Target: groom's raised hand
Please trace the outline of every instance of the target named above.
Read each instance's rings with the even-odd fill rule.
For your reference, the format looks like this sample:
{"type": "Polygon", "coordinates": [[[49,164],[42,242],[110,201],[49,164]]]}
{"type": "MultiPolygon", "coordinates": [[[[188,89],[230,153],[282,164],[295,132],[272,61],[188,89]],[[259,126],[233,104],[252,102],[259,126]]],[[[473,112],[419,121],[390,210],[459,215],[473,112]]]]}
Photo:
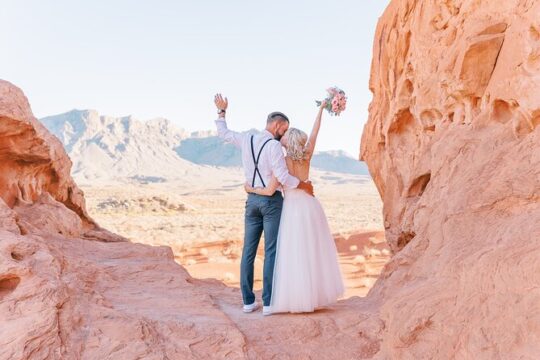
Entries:
{"type": "Polygon", "coordinates": [[[218,93],[218,94],[215,95],[214,101],[216,106],[218,110],[226,110],[228,106],[228,99],[225,97],[224,99],[222,95],[218,93]]]}

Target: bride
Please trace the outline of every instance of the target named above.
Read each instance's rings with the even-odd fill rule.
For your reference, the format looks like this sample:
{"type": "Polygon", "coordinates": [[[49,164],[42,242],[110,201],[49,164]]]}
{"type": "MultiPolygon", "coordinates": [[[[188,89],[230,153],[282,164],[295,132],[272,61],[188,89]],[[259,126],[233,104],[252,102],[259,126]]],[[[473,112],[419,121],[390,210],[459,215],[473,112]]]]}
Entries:
{"type": "MultiPolygon", "coordinates": [[[[335,302],[345,291],[339,266],[336,247],[323,209],[319,201],[301,190],[293,189],[284,189],[284,201],[277,243],[276,261],[274,272],[270,312],[265,314],[289,312],[293,313],[310,312],[335,302]]],[[[322,114],[326,105],[325,101],[321,105],[309,139],[306,133],[296,128],[290,128],[280,140],[287,152],[286,161],[289,173],[304,182],[309,179],[310,162],[313,154],[321,123],[322,114]]],[[[245,186],[247,192],[270,196],[281,186],[275,176],[266,188],[254,188],[247,184],[245,186]]]]}

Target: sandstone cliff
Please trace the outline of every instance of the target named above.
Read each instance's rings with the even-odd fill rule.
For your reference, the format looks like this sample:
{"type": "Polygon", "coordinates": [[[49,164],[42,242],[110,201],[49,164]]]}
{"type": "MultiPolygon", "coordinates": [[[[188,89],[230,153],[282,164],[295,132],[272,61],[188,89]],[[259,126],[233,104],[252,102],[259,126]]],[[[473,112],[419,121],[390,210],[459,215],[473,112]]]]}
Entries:
{"type": "Polygon", "coordinates": [[[540,156],[540,2],[523,0],[494,1],[466,0],[432,1],[393,0],[379,21],[374,44],[370,88],[373,93],[369,119],[362,137],[361,158],[366,161],[384,202],[384,217],[387,239],[395,253],[369,297],[380,304],[380,318],[385,323],[379,357],[401,359],[439,358],[496,359],[538,358],[540,352],[540,156]]]}

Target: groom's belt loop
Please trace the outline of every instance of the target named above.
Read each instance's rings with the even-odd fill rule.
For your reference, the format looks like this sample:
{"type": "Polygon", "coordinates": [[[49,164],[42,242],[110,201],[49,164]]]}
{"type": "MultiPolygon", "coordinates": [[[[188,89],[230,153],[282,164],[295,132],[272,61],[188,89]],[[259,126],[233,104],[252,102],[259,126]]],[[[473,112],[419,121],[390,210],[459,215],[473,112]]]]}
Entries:
{"type": "Polygon", "coordinates": [[[255,180],[257,175],[258,175],[264,188],[265,187],[266,187],[260,172],[258,168],[258,165],[262,151],[267,143],[271,141],[273,139],[267,139],[263,144],[258,153],[257,158],[255,155],[254,145],[253,140],[254,140],[254,136],[252,135],[250,141],[251,139],[251,150],[254,163],[255,167],[254,174],[253,173],[252,187],[255,187],[255,180]]]}

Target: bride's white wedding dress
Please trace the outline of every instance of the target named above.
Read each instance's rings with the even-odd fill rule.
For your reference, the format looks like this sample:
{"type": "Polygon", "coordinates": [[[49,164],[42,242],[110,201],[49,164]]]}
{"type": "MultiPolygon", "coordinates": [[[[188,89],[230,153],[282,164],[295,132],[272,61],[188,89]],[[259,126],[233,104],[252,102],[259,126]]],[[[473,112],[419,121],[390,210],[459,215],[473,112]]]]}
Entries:
{"type": "Polygon", "coordinates": [[[271,304],[271,313],[290,312],[310,312],[335,302],[344,292],[344,286],[338,260],[336,247],[323,209],[317,198],[311,196],[299,189],[289,189],[285,192],[277,245],[271,304]]]}

